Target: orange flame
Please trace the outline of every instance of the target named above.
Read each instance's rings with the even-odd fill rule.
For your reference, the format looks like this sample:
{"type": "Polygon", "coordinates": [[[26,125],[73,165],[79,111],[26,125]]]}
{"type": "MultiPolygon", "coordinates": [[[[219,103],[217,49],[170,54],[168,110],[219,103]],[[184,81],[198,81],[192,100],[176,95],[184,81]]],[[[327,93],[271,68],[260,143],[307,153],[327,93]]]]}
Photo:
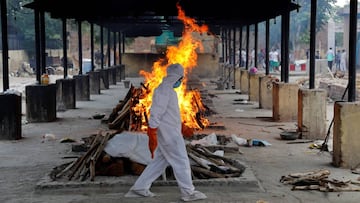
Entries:
{"type": "Polygon", "coordinates": [[[199,91],[193,90],[187,90],[186,86],[187,80],[187,76],[197,64],[197,50],[203,51],[203,47],[201,41],[193,37],[193,33],[207,33],[209,28],[205,25],[199,26],[194,19],[185,16],[185,12],[181,8],[179,4],[177,4],[178,14],[178,19],[183,21],[184,27],[181,40],[177,46],[171,46],[167,47],[166,55],[166,59],[160,59],[153,64],[152,71],[151,73],[141,70],[140,74],[144,76],[147,87],[147,92],[135,107],[136,109],[141,108],[149,115],[153,91],[162,81],[162,78],[166,76],[166,69],[168,65],[175,63],[181,64],[184,68],[184,79],[182,84],[176,91],[178,95],[181,115],[182,122],[188,127],[198,129],[205,127],[209,125],[209,121],[205,118],[197,116],[197,113],[205,110],[205,108],[202,104],[199,91]]]}

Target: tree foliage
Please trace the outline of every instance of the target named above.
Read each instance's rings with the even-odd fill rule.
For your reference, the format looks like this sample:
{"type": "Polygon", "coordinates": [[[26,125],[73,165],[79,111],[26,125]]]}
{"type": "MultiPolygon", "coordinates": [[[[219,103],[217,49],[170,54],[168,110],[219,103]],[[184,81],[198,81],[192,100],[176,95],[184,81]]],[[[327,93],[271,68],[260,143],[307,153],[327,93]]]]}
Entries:
{"type": "MultiPolygon", "coordinates": [[[[15,34],[18,38],[23,39],[23,48],[31,54],[35,53],[34,52],[35,42],[35,30],[34,11],[31,9],[22,6],[33,1],[30,0],[8,0],[7,3],[8,25],[9,29],[9,34],[15,34]]],[[[60,42],[62,34],[61,27],[61,20],[51,18],[46,12],[45,14],[45,30],[46,42],[50,42],[46,45],[47,47],[51,46],[57,48],[61,47],[63,45],[60,42]]]]}
{"type": "MultiPolygon", "coordinates": [[[[309,43],[310,37],[311,5],[311,1],[307,0],[298,0],[299,4],[301,5],[300,9],[296,12],[292,12],[290,20],[291,26],[290,30],[294,31],[293,32],[291,38],[292,41],[300,43],[309,43]]],[[[336,0],[317,0],[316,17],[316,32],[321,31],[327,23],[329,19],[335,16],[336,12],[336,5],[335,7],[336,0]]]]}

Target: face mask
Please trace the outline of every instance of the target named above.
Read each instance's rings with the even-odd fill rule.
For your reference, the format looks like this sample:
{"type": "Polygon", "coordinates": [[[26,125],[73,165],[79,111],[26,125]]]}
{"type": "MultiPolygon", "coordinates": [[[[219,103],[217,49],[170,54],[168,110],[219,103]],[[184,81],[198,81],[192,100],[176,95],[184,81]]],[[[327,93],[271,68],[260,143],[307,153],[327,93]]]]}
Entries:
{"type": "Polygon", "coordinates": [[[181,80],[176,81],[173,85],[173,88],[178,88],[181,84],[181,80]]]}
{"type": "Polygon", "coordinates": [[[173,88],[177,88],[181,85],[183,77],[180,78],[180,79],[176,81],[173,85],[173,88]]]}

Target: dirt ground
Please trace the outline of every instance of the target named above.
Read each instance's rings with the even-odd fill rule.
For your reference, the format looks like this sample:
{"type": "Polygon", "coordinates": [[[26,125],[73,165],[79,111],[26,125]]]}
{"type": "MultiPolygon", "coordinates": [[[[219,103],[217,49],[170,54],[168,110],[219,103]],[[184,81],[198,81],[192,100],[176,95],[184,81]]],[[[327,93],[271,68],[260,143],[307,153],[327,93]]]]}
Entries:
{"type": "MultiPolygon", "coordinates": [[[[258,186],[244,184],[234,185],[223,184],[195,186],[207,195],[208,199],[199,202],[279,203],[284,202],[315,202],[358,203],[360,198],[360,193],[355,191],[349,192],[323,192],[315,190],[291,190],[291,185],[286,185],[280,182],[280,178],[291,173],[304,172],[319,169],[328,169],[331,173],[329,177],[345,181],[349,180],[359,182],[359,175],[353,173],[348,169],[332,167],[332,154],[326,151],[321,152],[317,149],[310,149],[312,142],[305,143],[289,144],[289,141],[280,139],[280,133],[285,130],[296,129],[296,122],[274,122],[271,118],[272,114],[271,110],[259,109],[256,102],[249,104],[234,104],[235,99],[248,99],[248,95],[240,94],[235,90],[216,90],[214,85],[208,79],[204,79],[205,87],[210,94],[215,96],[211,97],[212,104],[208,106],[218,113],[210,116],[209,120],[220,125],[224,125],[225,129],[217,129],[209,128],[195,133],[202,134],[214,133],[229,136],[233,134],[246,139],[258,139],[266,141],[272,145],[268,146],[239,147],[241,153],[228,155],[232,158],[237,159],[245,162],[257,181],[258,186]]],[[[127,91],[122,82],[118,82],[116,86],[111,84],[109,89],[101,91],[101,95],[91,95],[90,101],[77,101],[75,109],[70,109],[57,113],[57,120],[53,122],[41,123],[28,123],[23,113],[22,139],[14,141],[0,141],[0,203],[53,203],[134,202],[179,202],[179,192],[177,186],[154,186],[151,190],[160,196],[152,198],[141,198],[131,199],[123,197],[136,177],[124,180],[127,183],[122,186],[101,185],[96,187],[74,186],[53,187],[38,189],[37,184],[56,166],[69,161],[69,157],[75,154],[71,151],[71,143],[60,143],[61,138],[70,138],[80,142],[82,138],[97,132],[101,129],[107,129],[107,125],[96,119],[91,118],[94,114],[102,113],[109,115],[115,105],[126,95],[127,91]],[[47,133],[53,135],[44,138],[47,133]]],[[[11,78],[12,86],[22,92],[24,85],[34,83],[34,78],[11,78]]],[[[134,85],[140,85],[141,78],[126,78],[134,85]]],[[[329,100],[328,107],[329,111],[328,118],[329,124],[332,117],[332,107],[333,103],[329,100]]],[[[112,177],[109,181],[121,179],[121,177],[112,177]]]]}

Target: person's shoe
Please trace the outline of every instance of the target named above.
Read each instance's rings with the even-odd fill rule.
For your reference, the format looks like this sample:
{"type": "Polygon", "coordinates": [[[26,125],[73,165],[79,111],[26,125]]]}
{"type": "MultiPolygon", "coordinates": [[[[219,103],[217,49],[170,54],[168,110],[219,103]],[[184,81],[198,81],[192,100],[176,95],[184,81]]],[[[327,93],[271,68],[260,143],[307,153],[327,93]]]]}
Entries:
{"type": "Polygon", "coordinates": [[[199,200],[205,199],[208,197],[205,194],[199,191],[194,191],[191,195],[183,196],[181,198],[182,201],[187,202],[199,200]]]}
{"type": "Polygon", "coordinates": [[[157,195],[148,190],[144,191],[129,190],[125,195],[125,197],[152,197],[157,196],[157,195]]]}

